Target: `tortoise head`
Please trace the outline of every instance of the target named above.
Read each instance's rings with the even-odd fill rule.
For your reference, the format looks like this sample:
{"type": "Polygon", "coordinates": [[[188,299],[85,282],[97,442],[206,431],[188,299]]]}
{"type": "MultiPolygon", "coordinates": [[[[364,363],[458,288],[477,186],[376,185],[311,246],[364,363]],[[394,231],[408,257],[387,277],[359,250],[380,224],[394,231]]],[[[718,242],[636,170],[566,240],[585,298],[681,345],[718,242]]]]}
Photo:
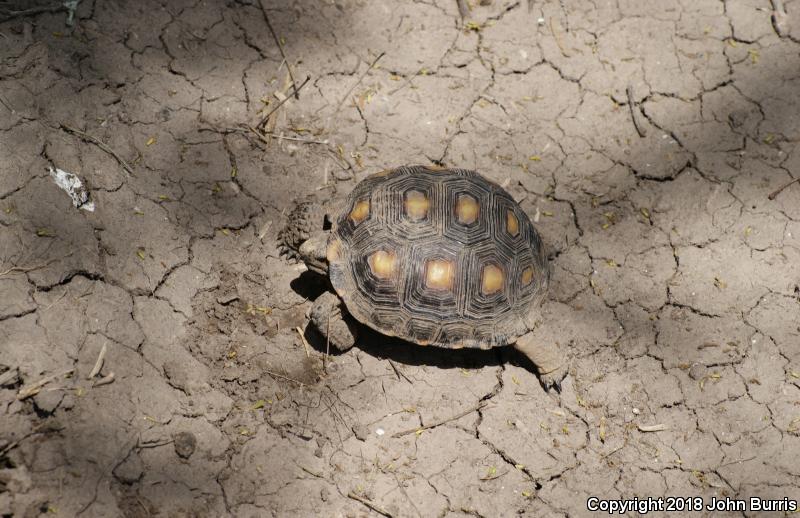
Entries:
{"type": "Polygon", "coordinates": [[[331,226],[331,218],[322,203],[310,200],[298,201],[288,216],[287,224],[279,233],[278,237],[280,254],[286,256],[291,259],[303,261],[309,269],[322,274],[327,274],[326,250],[328,237],[331,226]]]}

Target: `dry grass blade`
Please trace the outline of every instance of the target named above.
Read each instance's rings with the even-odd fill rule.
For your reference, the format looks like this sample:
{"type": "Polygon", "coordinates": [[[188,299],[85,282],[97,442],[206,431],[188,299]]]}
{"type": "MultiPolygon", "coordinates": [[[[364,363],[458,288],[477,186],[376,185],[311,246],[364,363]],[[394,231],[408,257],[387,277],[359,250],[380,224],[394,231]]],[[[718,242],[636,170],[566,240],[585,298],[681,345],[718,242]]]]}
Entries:
{"type": "Polygon", "coordinates": [[[389,512],[371,501],[353,492],[349,492],[347,496],[363,504],[372,510],[384,516],[389,518],[393,518],[393,515],[389,512]]]}
{"type": "Polygon", "coordinates": [[[72,373],[75,369],[69,369],[62,372],[51,375],[44,378],[30,386],[20,389],[16,397],[19,400],[24,400],[39,393],[42,387],[60,377],[68,375],[72,373]]]}
{"type": "Polygon", "coordinates": [[[88,376],[87,375],[87,380],[90,380],[96,376],[100,371],[103,365],[104,361],[107,351],[107,345],[103,343],[103,345],[98,356],[95,364],[92,370],[88,376]]]}
{"type": "Polygon", "coordinates": [[[105,385],[112,383],[115,379],[115,376],[114,372],[110,372],[107,376],[104,377],[99,379],[95,382],[94,381],[93,387],[97,387],[105,385]]]}

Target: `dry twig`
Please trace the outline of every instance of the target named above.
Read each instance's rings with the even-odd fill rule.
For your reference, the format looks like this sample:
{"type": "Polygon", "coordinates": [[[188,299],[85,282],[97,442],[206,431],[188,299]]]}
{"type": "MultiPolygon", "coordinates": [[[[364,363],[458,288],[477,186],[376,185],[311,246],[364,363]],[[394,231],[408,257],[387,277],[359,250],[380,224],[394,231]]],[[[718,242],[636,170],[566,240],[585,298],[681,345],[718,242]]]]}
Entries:
{"type": "Polygon", "coordinates": [[[64,130],[78,136],[84,140],[94,144],[117,160],[117,161],[129,175],[134,175],[133,170],[123,158],[107,145],[98,139],[84,132],[66,125],[60,122],[59,126],[64,130]]]}
{"type": "Polygon", "coordinates": [[[261,369],[265,372],[270,375],[274,377],[280,378],[288,381],[293,382],[301,386],[305,386],[305,383],[302,382],[293,378],[280,374],[270,370],[265,369],[261,369]]]}
{"type": "Polygon", "coordinates": [[[349,492],[347,496],[363,504],[374,511],[388,518],[393,518],[393,515],[389,512],[371,501],[353,492],[349,492]]]}
{"type": "Polygon", "coordinates": [[[437,427],[441,425],[461,418],[484,407],[487,403],[487,401],[481,401],[476,405],[448,418],[436,421],[424,426],[413,428],[396,433],[391,436],[394,438],[398,438],[408,434],[420,432],[420,431],[437,427]]]}
{"type": "Polygon", "coordinates": [[[795,183],[800,182],[800,176],[797,176],[799,177],[793,179],[787,183],[777,189],[768,195],[768,199],[770,200],[774,200],[782,191],[791,185],[795,183]]]}
{"type": "MultiPolygon", "coordinates": [[[[262,117],[261,121],[256,125],[256,128],[260,128],[266,125],[271,115],[281,107],[290,97],[288,96],[278,102],[266,115],[262,117]]],[[[310,79],[310,76],[307,76],[303,83],[298,87],[294,88],[294,93],[297,94],[305,85],[310,79]]]]}
{"type": "Polygon", "coordinates": [[[296,83],[290,62],[285,53],[282,42],[274,30],[268,16],[266,5],[264,0],[261,0],[260,3],[263,15],[267,26],[287,66],[287,68],[294,90],[294,97],[299,100],[299,89],[296,85],[296,83]]]}
{"type": "Polygon", "coordinates": [[[373,61],[365,71],[360,75],[358,79],[348,90],[342,98],[338,104],[335,113],[334,111],[334,116],[338,113],[341,107],[346,100],[350,95],[354,89],[358,86],[367,74],[374,68],[377,63],[385,54],[385,52],[381,52],[373,61]]]}

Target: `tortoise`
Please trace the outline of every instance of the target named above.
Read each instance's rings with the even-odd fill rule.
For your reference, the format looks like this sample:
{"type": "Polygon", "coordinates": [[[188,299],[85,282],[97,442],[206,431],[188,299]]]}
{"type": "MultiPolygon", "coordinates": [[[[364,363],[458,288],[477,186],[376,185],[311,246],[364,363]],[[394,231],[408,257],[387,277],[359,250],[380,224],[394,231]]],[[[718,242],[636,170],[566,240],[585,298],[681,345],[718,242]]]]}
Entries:
{"type": "Polygon", "coordinates": [[[539,305],[550,284],[550,269],[540,235],[518,203],[501,187],[472,170],[426,166],[403,166],[366,177],[343,201],[322,203],[307,199],[297,203],[279,237],[282,254],[301,259],[311,271],[328,276],[333,291],[324,292],[314,302],[308,316],[312,327],[337,351],[346,351],[356,343],[359,322],[385,335],[397,337],[414,344],[452,348],[469,347],[486,349],[510,344],[533,362],[544,389],[559,388],[566,371],[565,361],[555,345],[536,341],[533,334],[539,305]]]}

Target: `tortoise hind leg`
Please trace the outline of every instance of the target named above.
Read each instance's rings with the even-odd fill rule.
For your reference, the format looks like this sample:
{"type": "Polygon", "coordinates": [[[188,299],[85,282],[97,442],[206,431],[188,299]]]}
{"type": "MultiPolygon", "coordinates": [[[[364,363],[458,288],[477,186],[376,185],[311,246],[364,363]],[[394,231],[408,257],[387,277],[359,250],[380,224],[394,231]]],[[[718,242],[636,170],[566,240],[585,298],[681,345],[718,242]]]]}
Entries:
{"type": "Polygon", "coordinates": [[[357,338],[357,325],[353,318],[349,315],[340,298],[335,294],[328,291],[319,296],[313,303],[310,313],[310,323],[334,351],[344,352],[353,347],[357,338]]]}
{"type": "Polygon", "coordinates": [[[519,338],[514,346],[520,353],[532,361],[536,368],[541,383],[547,392],[553,387],[557,392],[561,393],[561,382],[567,374],[567,363],[565,358],[557,345],[550,343],[546,343],[535,340],[533,333],[529,333],[519,338]]]}

